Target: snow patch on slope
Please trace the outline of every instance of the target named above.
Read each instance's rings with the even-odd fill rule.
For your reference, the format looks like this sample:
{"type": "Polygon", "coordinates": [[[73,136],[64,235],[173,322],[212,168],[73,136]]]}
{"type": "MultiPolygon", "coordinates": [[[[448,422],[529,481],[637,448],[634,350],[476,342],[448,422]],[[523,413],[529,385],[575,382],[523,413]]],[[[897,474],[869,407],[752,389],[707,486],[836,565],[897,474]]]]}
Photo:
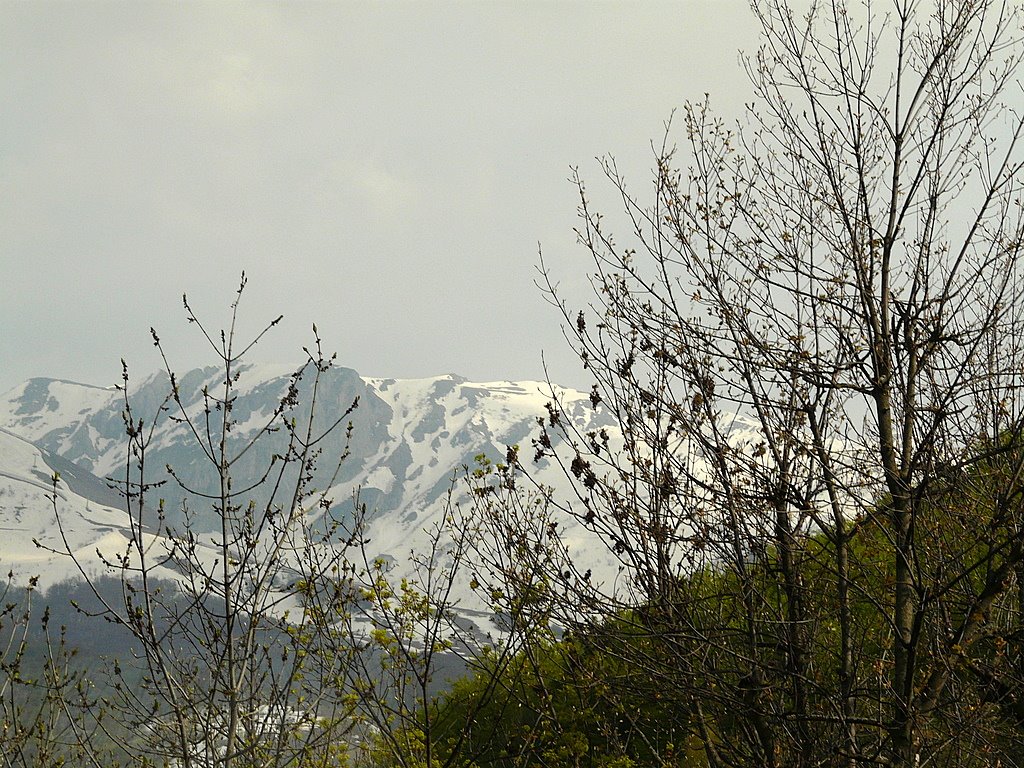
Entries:
{"type": "MultiPolygon", "coordinates": [[[[47,586],[80,576],[78,568],[70,557],[60,553],[71,550],[87,573],[96,576],[114,572],[103,562],[126,552],[130,527],[128,515],[122,510],[92,502],[72,491],[63,481],[53,482],[54,469],[49,466],[43,453],[29,442],[5,429],[0,429],[0,534],[3,538],[2,565],[5,572],[12,572],[17,583],[26,583],[32,576],[41,576],[41,585],[47,586]]],[[[160,546],[153,536],[147,536],[148,543],[160,546]]],[[[160,574],[170,577],[171,572],[160,574]]]]}

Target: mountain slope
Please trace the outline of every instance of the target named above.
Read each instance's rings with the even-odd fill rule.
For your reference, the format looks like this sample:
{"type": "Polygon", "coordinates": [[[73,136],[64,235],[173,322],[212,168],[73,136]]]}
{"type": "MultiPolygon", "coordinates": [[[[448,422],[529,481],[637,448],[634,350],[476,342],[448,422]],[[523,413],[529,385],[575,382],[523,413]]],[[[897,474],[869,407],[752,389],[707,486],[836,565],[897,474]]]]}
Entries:
{"type": "MultiPolygon", "coordinates": [[[[424,552],[430,529],[442,521],[450,489],[456,501],[466,501],[468,489],[458,478],[482,455],[500,462],[509,446],[519,444],[528,456],[531,437],[553,394],[544,382],[471,382],[453,375],[413,380],[363,378],[350,369],[336,368],[327,373],[318,387],[318,428],[336,419],[356,398],[360,403],[351,416],[351,441],[341,428],[321,444],[324,458],[312,481],[317,488],[329,488],[336,515],[351,513],[353,492],[359,488],[359,501],[367,506],[371,556],[381,555],[405,571],[411,551],[424,552]],[[338,468],[328,458],[350,452],[338,468]]],[[[51,379],[33,379],[0,397],[0,426],[35,442],[41,448],[100,475],[123,479],[127,464],[122,413],[124,402],[121,392],[51,379]]],[[[268,423],[289,387],[291,370],[280,366],[242,367],[237,384],[229,449],[239,457],[233,467],[235,487],[245,487],[260,477],[273,453],[284,453],[283,431],[264,437],[261,450],[243,451],[248,441],[268,423]]],[[[170,387],[166,375],[152,376],[131,388],[133,418],[154,429],[146,454],[147,467],[173,466],[176,475],[192,488],[212,493],[216,487],[216,476],[188,426],[166,414],[154,421],[170,387]]],[[[223,375],[216,369],[195,369],[177,379],[181,400],[194,423],[204,425],[209,403],[202,393],[220,391],[223,375]]],[[[201,530],[213,530],[215,521],[211,505],[187,497],[172,480],[160,488],[171,525],[182,523],[186,501],[191,521],[201,530]]],[[[567,415],[582,432],[611,426],[612,421],[581,392],[559,390],[567,415]]],[[[561,469],[555,465],[535,468],[536,481],[568,490],[561,469]]],[[[594,564],[594,573],[614,578],[616,564],[610,556],[594,564]]],[[[568,522],[567,537],[584,548],[589,535],[568,522]]],[[[308,380],[299,384],[299,402],[311,400],[308,380]]],[[[149,481],[168,479],[162,468],[149,474],[149,481]]],[[[295,416],[301,422],[305,417],[301,410],[295,416]]]]}
{"type": "MultiPolygon", "coordinates": [[[[54,553],[70,549],[88,573],[98,575],[106,570],[97,549],[108,559],[125,551],[130,533],[128,515],[116,507],[104,505],[78,493],[76,489],[101,497],[110,496],[102,482],[84,470],[58,458],[5,429],[0,429],[0,535],[3,543],[0,549],[0,566],[4,574],[11,572],[19,584],[39,575],[46,586],[78,576],[78,569],[68,556],[54,553]],[[61,472],[54,499],[53,477],[55,472],[61,472]],[[55,509],[61,513],[59,526],[55,509]]],[[[170,577],[169,572],[157,574],[170,577]]]]}

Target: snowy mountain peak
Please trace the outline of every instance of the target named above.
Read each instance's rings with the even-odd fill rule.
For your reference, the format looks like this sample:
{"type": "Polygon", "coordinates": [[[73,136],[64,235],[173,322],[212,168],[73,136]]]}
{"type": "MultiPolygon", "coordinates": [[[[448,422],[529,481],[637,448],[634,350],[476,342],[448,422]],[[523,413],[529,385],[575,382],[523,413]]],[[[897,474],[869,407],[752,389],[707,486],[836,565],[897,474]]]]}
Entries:
{"type": "MultiPolygon", "coordinates": [[[[325,461],[313,483],[322,489],[328,487],[337,513],[348,514],[356,488],[367,507],[375,550],[399,562],[424,542],[425,530],[441,520],[453,480],[481,454],[500,461],[511,444],[528,446],[553,395],[551,385],[536,381],[472,382],[454,374],[418,379],[363,378],[349,368],[333,368],[322,377],[317,390],[319,424],[326,424],[343,414],[356,398],[360,405],[351,413],[352,436],[349,444],[342,428],[321,444],[325,461]],[[329,457],[340,455],[350,451],[335,477],[329,457]]],[[[20,441],[40,459],[44,453],[81,467],[82,476],[123,477],[128,461],[124,437],[123,392],[53,379],[34,379],[0,396],[0,427],[31,442],[40,449],[20,441]]],[[[271,421],[296,369],[286,366],[240,366],[232,412],[231,448],[241,454],[245,443],[271,421]]],[[[163,414],[156,423],[147,455],[147,467],[173,466],[176,475],[193,488],[213,490],[217,478],[188,426],[163,414]]],[[[196,423],[202,423],[207,391],[214,396],[223,388],[223,372],[214,368],[195,369],[176,377],[181,401],[196,423]]],[[[133,416],[152,424],[171,387],[167,375],[158,374],[129,385],[133,416]]],[[[234,465],[236,487],[243,487],[257,480],[273,452],[282,450],[283,433],[275,433],[262,439],[263,449],[242,454],[234,465]]],[[[211,507],[186,496],[171,480],[158,491],[166,502],[169,524],[174,525],[186,499],[195,524],[209,530],[214,526],[211,507]]],[[[557,391],[573,421],[583,430],[609,425],[608,416],[591,407],[588,394],[570,390],[557,391]]],[[[537,468],[537,480],[547,485],[565,485],[558,467],[537,468]]],[[[307,403],[311,395],[308,381],[300,381],[300,402],[307,403]]],[[[10,508],[0,507],[0,522],[10,518],[10,508]]],[[[151,475],[149,481],[168,479],[161,470],[151,475]]],[[[464,497],[468,489],[457,483],[456,492],[464,497]]]]}

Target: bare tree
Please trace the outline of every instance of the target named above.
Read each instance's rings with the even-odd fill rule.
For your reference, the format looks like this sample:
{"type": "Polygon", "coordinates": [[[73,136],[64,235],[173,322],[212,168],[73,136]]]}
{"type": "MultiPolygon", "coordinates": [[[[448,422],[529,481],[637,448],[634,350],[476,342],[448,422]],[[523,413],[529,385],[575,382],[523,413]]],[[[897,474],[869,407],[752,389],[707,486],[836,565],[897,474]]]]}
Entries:
{"type": "MultiPolygon", "coordinates": [[[[319,398],[320,381],[333,362],[322,353],[319,336],[273,409],[256,428],[240,429],[236,416],[243,357],[280,318],[249,342],[240,345],[235,332],[238,305],[245,287],[244,273],[228,329],[213,337],[184,300],[189,322],[195,323],[220,362],[220,391],[204,387],[198,402],[188,401],[168,363],[169,394],[157,413],[138,416],[129,397],[127,366],[124,373],[124,411],[128,456],[124,479],[120,481],[132,527],[124,551],[101,553],[121,585],[114,598],[79,565],[97,600],[93,615],[120,626],[133,638],[137,660],[121,659],[114,663],[111,714],[136,737],[124,746],[129,755],[182,767],[340,765],[346,760],[345,735],[351,729],[353,704],[344,689],[348,654],[336,643],[325,657],[323,633],[335,619],[309,598],[312,585],[336,582],[344,575],[349,539],[334,518],[328,492],[346,455],[322,457],[324,438],[345,428],[356,402],[323,418],[319,398]],[[206,460],[205,485],[189,485],[168,466],[167,471],[185,494],[181,526],[169,526],[163,502],[152,503],[159,482],[147,462],[147,450],[156,433],[170,426],[182,427],[206,460]],[[235,464],[259,450],[266,463],[256,474],[236,475],[235,464]],[[208,533],[191,522],[205,507],[219,523],[218,529],[208,533]]],[[[155,331],[154,344],[163,351],[155,331]]]]}
{"type": "MultiPolygon", "coordinates": [[[[466,730],[491,699],[508,664],[535,634],[535,627],[507,613],[495,638],[469,620],[459,600],[468,551],[480,544],[480,532],[456,508],[454,475],[444,521],[428,532],[428,546],[409,554],[411,568],[398,577],[385,556],[371,556],[366,530],[367,511],[355,490],[351,512],[328,495],[337,483],[353,428],[349,419],[357,405],[322,400],[333,359],[325,357],[314,325],[315,344],[268,413],[247,406],[244,357],[280,317],[247,343],[237,342],[235,324],[246,282],[243,274],[227,329],[212,335],[184,299],[186,313],[220,361],[199,393],[182,385],[164,356],[169,392],[154,413],[140,416],[130,394],[127,365],[123,374],[123,410],[128,458],[120,487],[129,513],[130,532],[122,549],[98,553],[113,580],[92,574],[64,536],[62,554],[72,557],[92,599],[78,610],[122,628],[133,643],[134,658],[114,660],[107,701],[85,703],[86,715],[104,709],[112,737],[131,762],[189,768],[261,766],[332,767],[352,764],[446,766],[464,765],[468,757],[466,730]],[[181,434],[202,458],[202,470],[151,467],[151,444],[181,434]],[[471,669],[486,680],[468,706],[446,707],[437,694],[449,679],[471,669]],[[152,499],[174,483],[173,496],[185,499],[177,514],[152,499]],[[331,436],[340,431],[346,435],[340,455],[326,456],[331,436]]],[[[94,740],[81,733],[81,747],[88,755],[94,740]]],[[[477,608],[478,620],[487,625],[486,601],[477,608]]],[[[161,341],[154,330],[153,341],[163,356],[161,341]]],[[[61,526],[57,493],[52,500],[61,526]]]]}
{"type": "Polygon", "coordinates": [[[455,502],[462,481],[455,472],[446,500],[443,518],[426,532],[426,540],[408,554],[410,568],[395,569],[391,557],[370,556],[365,535],[365,508],[358,503],[353,538],[359,545],[360,557],[354,559],[344,591],[356,596],[339,623],[337,638],[342,647],[357,650],[348,669],[348,688],[359,702],[359,718],[373,735],[372,763],[399,768],[450,768],[472,764],[479,758],[482,729],[497,735],[496,723],[480,715],[495,702],[508,699],[501,687],[518,676],[509,672],[518,656],[529,652],[547,630],[547,622],[534,621],[524,605],[510,610],[504,597],[492,593],[492,583],[508,583],[507,578],[472,573],[472,562],[481,562],[480,551],[495,544],[487,524],[455,502]],[[456,678],[474,677],[472,690],[454,699],[443,694],[456,678]],[[480,599],[466,605],[466,587],[480,594],[480,599]]]}
{"type": "Polygon", "coordinates": [[[546,289],[565,319],[566,334],[596,382],[591,402],[614,416],[623,436],[578,433],[555,399],[536,446],[538,460],[557,460],[559,439],[572,446],[563,466],[579,491],[561,506],[605,541],[624,569],[617,585],[597,585],[552,535],[536,536],[537,550],[562,552],[557,588],[563,621],[629,619],[631,634],[658,637],[657,644],[619,642],[620,653],[632,655],[637,678],[655,682],[686,715],[708,765],[1021,765],[1022,628],[1024,349],[1021,115],[1004,102],[1020,98],[1021,16],[999,0],[934,4],[897,0],[888,11],[840,2],[812,2],[804,15],[782,0],[753,2],[763,30],[763,46],[746,62],[756,96],[745,121],[732,130],[703,103],[685,107],[681,150],[666,142],[659,148],[650,203],[635,196],[611,159],[603,167],[626,212],[627,241],[616,242],[580,179],[580,241],[592,257],[595,303],[581,311],[566,304],[545,268],[546,289]]]}
{"type": "Polygon", "coordinates": [[[13,574],[9,574],[0,591],[0,756],[5,766],[28,768],[41,765],[56,765],[71,761],[81,765],[110,765],[110,755],[103,752],[97,735],[101,730],[96,716],[101,709],[95,700],[94,691],[83,669],[75,663],[74,652],[67,644],[64,628],[52,628],[49,608],[38,607],[37,579],[33,577],[23,589],[15,585],[13,574]]]}

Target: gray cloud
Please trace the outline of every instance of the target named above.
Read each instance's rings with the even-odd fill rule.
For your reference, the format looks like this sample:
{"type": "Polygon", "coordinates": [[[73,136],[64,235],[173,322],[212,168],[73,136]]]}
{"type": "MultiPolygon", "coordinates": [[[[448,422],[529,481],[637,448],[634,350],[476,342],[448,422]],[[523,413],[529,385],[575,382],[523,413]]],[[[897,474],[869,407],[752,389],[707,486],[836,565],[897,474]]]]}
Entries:
{"type": "Polygon", "coordinates": [[[261,359],[298,360],[313,321],[343,363],[366,373],[409,378],[451,371],[482,379],[541,377],[542,349],[557,380],[583,380],[558,333],[557,318],[533,286],[538,242],[574,300],[585,299],[584,258],[574,242],[576,195],[565,179],[575,164],[600,187],[594,156],[612,152],[639,185],[647,181],[651,150],[673,108],[710,90],[723,113],[738,115],[747,91],[736,50],[757,45],[745,2],[691,1],[668,3],[332,4],[8,3],[0,7],[0,94],[6,110],[0,160],[0,324],[0,391],[32,375],[60,376],[100,384],[114,383],[122,355],[142,374],[157,367],[147,328],[156,325],[181,368],[209,362],[178,310],[183,291],[215,327],[224,322],[238,274],[244,267],[252,278],[244,318],[247,330],[282,312],[287,320],[260,351],[261,359]]]}

